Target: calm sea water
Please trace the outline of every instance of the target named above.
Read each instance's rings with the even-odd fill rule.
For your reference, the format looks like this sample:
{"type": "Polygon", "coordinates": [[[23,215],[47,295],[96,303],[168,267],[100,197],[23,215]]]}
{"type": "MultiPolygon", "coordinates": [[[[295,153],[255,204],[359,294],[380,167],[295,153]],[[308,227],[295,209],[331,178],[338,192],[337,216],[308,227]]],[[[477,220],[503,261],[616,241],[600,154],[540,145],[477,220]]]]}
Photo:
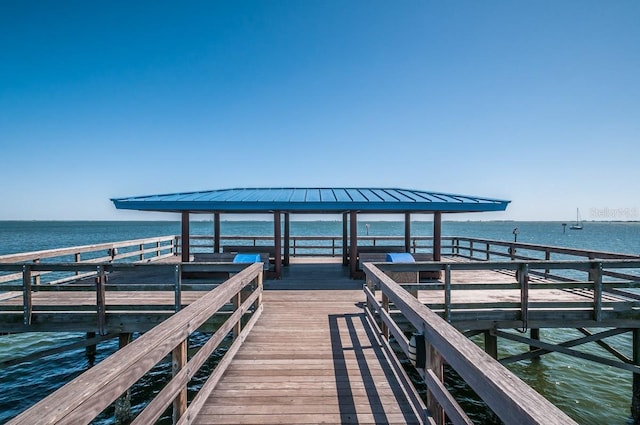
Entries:
{"type": "MultiPolygon", "coordinates": [[[[523,361],[508,367],[581,424],[628,424],[631,394],[631,373],[554,353],[546,355],[538,361],[523,361]]],[[[586,223],[583,231],[563,230],[560,222],[448,222],[444,221],[443,236],[466,236],[513,241],[513,228],[518,227],[518,242],[524,242],[640,255],[640,223],[586,223]]],[[[0,221],[0,255],[5,254],[71,246],[179,234],[181,223],[168,221],[156,222],[78,222],[0,221]]],[[[5,422],[90,367],[83,348],[48,357],[44,359],[16,366],[0,369],[0,424],[5,422]]],[[[57,335],[37,334],[0,336],[0,361],[81,340],[85,334],[66,333],[57,335]]],[[[297,236],[341,235],[343,224],[339,221],[291,222],[291,234],[297,236]]],[[[221,223],[222,235],[272,235],[273,223],[256,221],[230,221],[221,223]]],[[[378,236],[403,235],[403,222],[360,222],[359,235],[378,236]]],[[[149,384],[157,376],[168,376],[168,365],[160,365],[139,385],[134,389],[133,402],[138,404],[156,390],[149,384]]],[[[581,336],[577,331],[569,330],[542,330],[542,339],[560,341],[581,336]]],[[[432,236],[432,223],[415,221],[412,225],[412,235],[432,236]]],[[[631,355],[631,345],[628,336],[618,336],[607,340],[626,354],[631,355]]],[[[96,363],[117,350],[117,342],[106,342],[98,346],[96,363]]],[[[191,222],[192,235],[208,235],[212,233],[212,222],[191,222]]],[[[517,353],[523,349],[516,344],[501,344],[500,357],[517,353]]],[[[603,355],[607,355],[596,345],[580,349],[603,355]]],[[[111,419],[106,415],[97,423],[109,423],[111,419]]]]}

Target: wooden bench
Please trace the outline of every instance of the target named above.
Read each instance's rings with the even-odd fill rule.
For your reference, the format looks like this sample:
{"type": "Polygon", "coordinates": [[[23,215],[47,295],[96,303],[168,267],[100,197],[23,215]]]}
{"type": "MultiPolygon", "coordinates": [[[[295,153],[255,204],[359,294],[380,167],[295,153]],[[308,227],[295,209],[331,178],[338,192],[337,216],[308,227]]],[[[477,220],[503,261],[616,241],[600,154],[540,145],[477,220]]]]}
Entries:
{"type": "MultiPolygon", "coordinates": [[[[362,264],[366,262],[386,262],[386,254],[392,252],[406,252],[403,246],[367,246],[358,248],[358,271],[362,271],[362,264]],[[364,249],[364,252],[359,250],[364,249]]],[[[433,261],[433,255],[430,253],[411,253],[417,263],[418,262],[433,261]]],[[[440,273],[436,271],[421,271],[419,277],[421,279],[440,279],[440,273]]]]}
{"type": "Polygon", "coordinates": [[[248,245],[226,245],[222,247],[223,253],[243,254],[248,253],[255,253],[260,254],[262,258],[266,265],[275,264],[275,246],[269,245],[258,246],[248,245]]]}
{"type": "MultiPolygon", "coordinates": [[[[222,253],[197,253],[193,254],[195,262],[232,262],[237,254],[237,252],[224,252],[222,253]]],[[[259,254],[262,262],[263,262],[263,269],[268,271],[269,265],[269,254],[266,252],[261,252],[253,251],[252,253],[259,254]]],[[[250,253],[248,251],[243,253],[250,253]]]]}
{"type": "Polygon", "coordinates": [[[223,253],[267,253],[271,258],[275,257],[275,246],[271,245],[226,245],[222,247],[223,253]]]}

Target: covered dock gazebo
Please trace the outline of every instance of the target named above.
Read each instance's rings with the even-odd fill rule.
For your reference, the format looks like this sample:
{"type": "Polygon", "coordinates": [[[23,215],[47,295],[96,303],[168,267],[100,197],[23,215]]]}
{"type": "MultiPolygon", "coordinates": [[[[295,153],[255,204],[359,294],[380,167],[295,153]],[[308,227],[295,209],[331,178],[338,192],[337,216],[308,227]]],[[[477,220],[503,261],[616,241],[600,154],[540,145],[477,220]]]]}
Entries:
{"type": "Polygon", "coordinates": [[[190,259],[189,240],[189,223],[191,214],[214,214],[214,252],[220,252],[220,214],[274,214],[275,275],[280,276],[282,264],[289,265],[290,214],[341,214],[343,218],[343,263],[348,264],[353,277],[357,268],[357,226],[358,214],[404,214],[404,234],[406,251],[410,251],[411,231],[411,214],[433,214],[433,261],[440,261],[442,214],[499,211],[504,211],[510,201],[471,196],[392,188],[234,188],[194,192],[139,196],[111,199],[117,209],[181,213],[182,261],[187,263],[190,259]],[[282,230],[282,220],[284,216],[284,236],[282,230]]]}

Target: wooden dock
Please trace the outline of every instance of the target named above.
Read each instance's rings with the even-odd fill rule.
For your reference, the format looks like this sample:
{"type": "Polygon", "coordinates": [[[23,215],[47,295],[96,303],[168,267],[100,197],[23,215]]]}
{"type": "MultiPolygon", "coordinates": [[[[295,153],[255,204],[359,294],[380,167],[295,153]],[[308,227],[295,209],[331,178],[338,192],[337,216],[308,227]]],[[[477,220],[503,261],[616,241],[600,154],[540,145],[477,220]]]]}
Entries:
{"type": "Polygon", "coordinates": [[[294,258],[278,280],[263,281],[263,264],[201,263],[180,263],[175,256],[167,256],[152,264],[0,264],[6,282],[11,277],[23,284],[8,283],[0,301],[0,331],[78,330],[113,336],[142,331],[146,333],[13,420],[9,424],[58,423],[89,423],[167,355],[173,359],[173,378],[132,423],[137,424],[154,423],[172,405],[175,424],[356,423],[442,423],[471,424],[469,419],[443,384],[443,364],[454,369],[505,423],[532,424],[569,424],[573,421],[499,364],[558,351],[632,371],[635,379],[640,375],[640,359],[618,356],[619,361],[584,355],[571,348],[590,341],[606,345],[604,338],[625,332],[633,332],[635,344],[640,342],[640,299],[633,291],[637,283],[627,271],[640,268],[639,260],[490,262],[447,257],[441,262],[364,264],[365,281],[351,279],[340,258],[294,258]],[[400,364],[397,349],[410,353],[407,331],[418,334],[415,366],[428,388],[427,400],[421,400],[400,364]],[[220,362],[194,398],[187,401],[187,385],[211,354],[232,334],[233,342],[220,362]],[[552,344],[541,341],[533,331],[541,327],[612,328],[598,334],[586,333],[584,338],[552,344]],[[497,337],[525,342],[531,350],[510,359],[497,359],[497,337]],[[187,355],[188,337],[214,323],[212,336],[196,354],[187,355]],[[34,283],[40,273],[69,273],[62,284],[34,283]],[[578,269],[586,278],[575,282],[553,276],[555,270],[578,269]],[[466,336],[484,333],[485,347],[476,346],[466,336]],[[514,328],[531,331],[529,337],[503,332],[514,328]],[[422,272],[436,273],[441,279],[418,279],[422,272]],[[603,280],[604,276],[615,276],[617,280],[603,280]]]}

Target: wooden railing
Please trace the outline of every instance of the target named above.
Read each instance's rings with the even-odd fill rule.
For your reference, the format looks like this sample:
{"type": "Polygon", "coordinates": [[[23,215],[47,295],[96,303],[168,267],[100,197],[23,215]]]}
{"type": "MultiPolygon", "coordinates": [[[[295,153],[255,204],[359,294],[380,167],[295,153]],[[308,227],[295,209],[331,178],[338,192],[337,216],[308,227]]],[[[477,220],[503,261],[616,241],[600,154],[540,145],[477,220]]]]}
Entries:
{"type": "MultiPolygon", "coordinates": [[[[591,259],[640,259],[639,255],[625,254],[524,243],[477,238],[450,236],[442,236],[441,254],[459,256],[470,259],[485,261],[530,260],[568,260],[591,259]]],[[[290,253],[294,256],[316,255],[337,256],[342,254],[342,236],[290,236],[290,253]]],[[[253,236],[225,235],[220,237],[221,245],[273,246],[274,240],[273,236],[253,236]]],[[[358,246],[378,246],[383,245],[404,246],[404,236],[358,236],[358,246]]],[[[433,236],[411,236],[410,241],[410,253],[433,253],[433,236]]],[[[197,252],[213,252],[214,240],[213,236],[190,236],[190,247],[197,252]]],[[[177,235],[176,239],[179,247],[181,238],[177,235]]]]}
{"type": "MultiPolygon", "coordinates": [[[[52,249],[23,253],[0,255],[0,264],[19,263],[31,263],[36,264],[44,262],[51,263],[84,263],[88,264],[132,262],[150,262],[173,256],[176,252],[176,236],[165,236],[163,237],[149,238],[72,247],[52,249]]],[[[53,275],[51,279],[59,279],[56,281],[49,280],[49,283],[62,283],[79,278],[80,269],[77,274],[63,278],[58,275],[53,275]]],[[[21,277],[14,274],[1,274],[0,279],[0,290],[4,289],[1,284],[21,277]]],[[[42,271],[33,270],[32,276],[35,284],[39,284],[41,279],[46,273],[42,271]]],[[[95,275],[95,268],[85,276],[95,275]]]]}
{"type": "Polygon", "coordinates": [[[400,328],[394,321],[388,310],[390,304],[394,305],[422,336],[418,336],[416,367],[426,383],[428,390],[427,402],[429,414],[437,424],[443,424],[445,415],[452,424],[472,424],[471,420],[443,384],[443,362],[447,363],[485,402],[492,411],[506,423],[558,425],[576,424],[573,420],[492,358],[437,314],[424,305],[375,265],[367,263],[365,269],[368,284],[364,288],[367,299],[367,312],[373,318],[377,314],[382,323],[381,332],[388,338],[391,334],[405,353],[409,357],[409,342],[400,328]],[[382,303],[378,302],[373,291],[376,286],[382,293],[382,303]]]}
{"type": "MultiPolygon", "coordinates": [[[[640,255],[617,253],[542,245],[536,244],[511,242],[495,240],[463,237],[446,237],[451,242],[443,247],[443,255],[447,254],[477,261],[548,261],[625,259],[636,260],[640,259],[640,255]]],[[[552,274],[549,268],[532,271],[532,274],[560,280],[575,280],[575,273],[570,275],[564,274],[552,274]]],[[[603,275],[616,278],[625,279],[633,278],[628,274],[621,274],[611,271],[605,271],[603,275]]]]}
{"type": "Polygon", "coordinates": [[[173,359],[173,378],[166,385],[134,420],[132,424],[147,424],[156,422],[172,404],[174,423],[183,424],[189,423],[199,410],[262,312],[262,263],[257,263],[248,266],[219,286],[204,295],[182,310],[72,381],[9,422],[14,425],[19,424],[53,423],[60,424],[88,424],[170,353],[173,359]],[[187,399],[187,385],[214,351],[231,331],[235,339],[223,358],[190,403],[187,399]],[[187,359],[187,343],[189,336],[231,301],[234,307],[233,313],[194,355],[187,359]],[[252,311],[252,317],[242,327],[242,317],[252,311]]]}
{"type": "MultiPolygon", "coordinates": [[[[184,273],[236,273],[244,268],[246,264],[176,263],[172,264],[152,263],[104,263],[98,264],[76,263],[16,263],[12,264],[0,264],[0,273],[7,272],[6,277],[14,277],[0,286],[0,290],[7,294],[15,293],[22,295],[22,305],[0,303],[0,317],[7,319],[9,315],[23,312],[23,325],[30,325],[34,314],[44,315],[49,314],[66,315],[66,322],[75,322],[71,317],[85,315],[83,326],[88,327],[92,326],[87,321],[87,314],[95,315],[95,331],[102,335],[106,334],[107,314],[115,314],[125,310],[129,312],[156,314],[161,313],[170,314],[178,311],[184,306],[182,293],[186,291],[209,291],[215,288],[222,280],[210,278],[204,281],[184,281],[182,277],[184,273]],[[107,303],[107,294],[122,291],[144,291],[148,298],[155,299],[151,294],[165,292],[173,293],[173,303],[155,303],[136,304],[125,301],[117,305],[107,303]],[[64,302],[39,304],[33,301],[33,294],[55,291],[64,302]],[[34,282],[33,275],[48,274],[69,275],[51,282],[34,282]],[[153,282],[139,281],[137,276],[145,272],[154,272],[153,282]],[[96,293],[90,297],[77,296],[88,292],[96,293]],[[118,273],[118,279],[109,279],[114,273],[118,273]],[[93,300],[88,304],[87,299],[93,300]]],[[[2,324],[12,322],[6,319],[2,324]]]]}
{"type": "Polygon", "coordinates": [[[636,308],[640,315],[640,292],[635,291],[640,287],[640,260],[594,260],[580,261],[478,262],[377,263],[376,268],[386,272],[441,272],[441,281],[401,284],[405,289],[443,292],[442,302],[429,304],[431,310],[437,312],[448,322],[456,321],[457,326],[472,330],[475,326],[483,327],[487,320],[499,320],[503,323],[510,322],[516,327],[530,328],[530,321],[557,320],[558,311],[562,310],[566,320],[591,321],[593,326],[605,326],[608,320],[619,320],[626,317],[630,320],[636,320],[628,315],[636,308]],[[473,301],[452,303],[455,291],[479,291],[477,292],[519,290],[519,299],[515,301],[499,301],[491,302],[473,301]],[[484,271],[488,270],[498,271],[515,276],[511,282],[494,282],[452,283],[452,271],[484,271]],[[554,289],[567,290],[580,294],[580,301],[565,301],[554,298],[532,301],[529,296],[531,292],[539,289],[550,290],[554,289]],[[546,270],[557,271],[579,271],[587,278],[580,280],[544,280],[536,277],[546,270]],[[617,294],[624,298],[624,302],[603,296],[603,294],[617,294]]]}
{"type": "MultiPolygon", "coordinates": [[[[295,257],[314,256],[341,256],[343,251],[343,243],[342,236],[290,236],[290,255],[295,257]]],[[[228,245],[267,246],[273,246],[274,242],[273,236],[242,236],[227,235],[219,237],[221,246],[228,245]]],[[[367,246],[393,245],[404,246],[404,237],[396,236],[358,236],[359,244],[367,246]]],[[[214,252],[214,238],[210,236],[190,236],[190,252],[214,252]]],[[[432,237],[412,237],[411,252],[432,252],[432,237]]],[[[181,237],[177,236],[177,247],[181,248],[181,237]]]]}

